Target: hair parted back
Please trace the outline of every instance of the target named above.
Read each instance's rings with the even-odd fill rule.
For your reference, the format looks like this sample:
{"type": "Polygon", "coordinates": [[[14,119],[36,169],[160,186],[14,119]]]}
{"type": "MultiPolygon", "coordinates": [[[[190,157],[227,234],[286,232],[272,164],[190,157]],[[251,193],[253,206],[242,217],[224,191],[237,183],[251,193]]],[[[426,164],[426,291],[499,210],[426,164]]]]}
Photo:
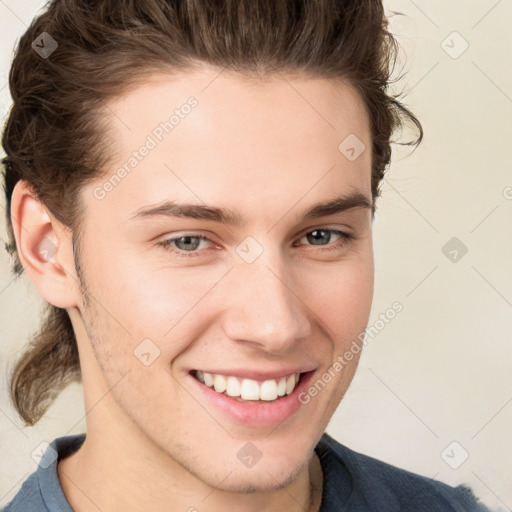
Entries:
{"type": "MultiPolygon", "coordinates": [[[[10,205],[13,188],[19,180],[25,180],[43,204],[66,226],[79,234],[81,207],[78,194],[83,185],[101,176],[114,152],[102,129],[102,113],[106,101],[119,95],[124,89],[156,72],[180,73],[204,63],[237,72],[247,77],[263,78],[277,72],[295,72],[312,77],[345,79],[358,90],[367,108],[372,138],[371,188],[374,200],[380,195],[380,184],[391,158],[391,135],[408,120],[418,129],[417,139],[402,144],[418,146],[424,136],[420,122],[388,89],[399,48],[391,33],[381,0],[50,0],[18,41],[9,77],[10,90],[13,101],[3,132],[2,143],[6,155],[3,159],[9,242],[6,247],[13,258],[14,272],[19,275],[23,272],[13,234],[10,205]],[[59,45],[48,58],[40,58],[31,43],[46,31],[59,45]]],[[[35,425],[65,385],[81,378],[76,339],[67,312],[49,304],[41,326],[14,367],[11,377],[11,399],[26,424],[35,425]]]]}

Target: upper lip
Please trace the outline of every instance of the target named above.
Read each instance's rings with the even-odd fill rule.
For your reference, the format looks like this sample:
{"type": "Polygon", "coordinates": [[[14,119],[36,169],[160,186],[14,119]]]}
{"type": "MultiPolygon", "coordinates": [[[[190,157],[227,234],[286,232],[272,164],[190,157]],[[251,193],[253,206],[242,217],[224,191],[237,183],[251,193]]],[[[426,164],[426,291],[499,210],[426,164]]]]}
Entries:
{"type": "Polygon", "coordinates": [[[270,371],[261,371],[250,369],[232,368],[234,369],[213,369],[197,368],[192,371],[200,371],[204,373],[214,374],[218,374],[226,376],[232,376],[244,379],[251,379],[259,381],[262,381],[287,377],[293,374],[304,373],[314,370],[315,366],[307,365],[293,367],[281,368],[270,371]]]}

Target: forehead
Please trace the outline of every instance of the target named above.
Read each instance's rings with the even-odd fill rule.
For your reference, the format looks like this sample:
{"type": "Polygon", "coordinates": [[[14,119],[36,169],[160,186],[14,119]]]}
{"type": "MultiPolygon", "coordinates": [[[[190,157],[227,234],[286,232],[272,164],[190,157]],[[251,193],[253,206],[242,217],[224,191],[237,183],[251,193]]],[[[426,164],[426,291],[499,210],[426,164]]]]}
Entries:
{"type": "MultiPolygon", "coordinates": [[[[172,199],[201,203],[224,204],[235,210],[259,205],[260,211],[277,203],[291,205],[309,196],[311,202],[335,194],[357,191],[370,193],[371,144],[369,120],[364,103],[358,92],[345,82],[285,74],[273,75],[265,78],[249,79],[239,74],[211,67],[179,74],[156,74],[109,102],[105,111],[105,122],[117,152],[112,164],[96,185],[110,182],[103,206],[137,209],[147,204],[172,199]]],[[[267,209],[269,216],[277,213],[267,209]]]]}
{"type": "Polygon", "coordinates": [[[251,125],[260,140],[267,133],[270,139],[277,129],[281,140],[288,132],[293,138],[311,134],[329,133],[337,138],[344,135],[349,128],[361,138],[368,136],[369,120],[364,103],[359,93],[347,81],[279,73],[258,78],[212,67],[203,67],[186,73],[166,74],[152,74],[110,101],[105,112],[105,120],[115,135],[121,136],[128,145],[133,141],[131,135],[137,135],[133,128],[148,134],[159,124],[169,120],[173,112],[178,111],[188,98],[195,97],[199,107],[181,128],[182,132],[189,128],[199,134],[199,128],[210,138],[218,133],[219,138],[230,130],[239,132],[243,129],[246,134],[251,125]],[[215,133],[206,133],[209,128],[215,133]],[[302,120],[300,126],[295,123],[302,120]]]}

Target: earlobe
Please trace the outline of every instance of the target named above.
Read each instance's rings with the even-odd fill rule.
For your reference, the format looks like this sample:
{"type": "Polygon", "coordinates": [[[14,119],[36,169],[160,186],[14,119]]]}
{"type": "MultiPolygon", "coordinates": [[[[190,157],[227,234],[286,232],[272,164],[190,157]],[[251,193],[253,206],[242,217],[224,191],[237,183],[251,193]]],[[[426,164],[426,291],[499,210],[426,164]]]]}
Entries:
{"type": "Polygon", "coordinates": [[[37,197],[26,181],[19,181],[14,188],[11,203],[11,216],[17,251],[24,270],[40,294],[48,303],[61,308],[75,307],[77,303],[75,270],[74,266],[70,230],[59,222],[55,218],[37,197]]]}

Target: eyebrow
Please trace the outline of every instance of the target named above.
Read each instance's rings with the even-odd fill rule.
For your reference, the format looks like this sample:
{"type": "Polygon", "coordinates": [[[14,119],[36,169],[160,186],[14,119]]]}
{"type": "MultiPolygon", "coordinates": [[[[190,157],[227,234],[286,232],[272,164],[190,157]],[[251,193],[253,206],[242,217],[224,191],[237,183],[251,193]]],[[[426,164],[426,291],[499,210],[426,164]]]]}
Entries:
{"type": "MultiPolygon", "coordinates": [[[[139,208],[130,219],[138,219],[159,216],[189,218],[200,220],[206,220],[233,226],[237,226],[242,227],[246,225],[246,220],[238,213],[232,210],[220,207],[206,205],[187,203],[178,203],[171,201],[167,201],[153,206],[139,208]]],[[[364,194],[360,192],[352,192],[352,193],[334,198],[334,199],[322,202],[316,203],[303,213],[303,220],[307,221],[357,208],[373,209],[373,202],[364,194]]]]}

